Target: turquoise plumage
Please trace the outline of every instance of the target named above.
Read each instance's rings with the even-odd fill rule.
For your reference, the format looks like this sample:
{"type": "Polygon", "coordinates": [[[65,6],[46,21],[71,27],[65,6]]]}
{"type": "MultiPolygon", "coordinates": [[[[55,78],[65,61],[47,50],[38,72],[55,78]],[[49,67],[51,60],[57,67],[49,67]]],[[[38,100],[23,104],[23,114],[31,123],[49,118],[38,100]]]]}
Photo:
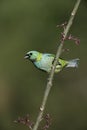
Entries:
{"type": "MultiPolygon", "coordinates": [[[[33,62],[34,65],[39,69],[45,71],[49,73],[51,71],[52,65],[54,61],[55,55],[53,54],[45,53],[41,53],[37,51],[29,51],[25,56],[25,57],[23,58],[28,59],[33,62]]],[[[78,67],[78,60],[80,59],[76,58],[78,59],[69,60],[71,61],[63,60],[59,58],[59,60],[56,66],[55,72],[60,72],[63,68],[68,67],[78,67]]]]}

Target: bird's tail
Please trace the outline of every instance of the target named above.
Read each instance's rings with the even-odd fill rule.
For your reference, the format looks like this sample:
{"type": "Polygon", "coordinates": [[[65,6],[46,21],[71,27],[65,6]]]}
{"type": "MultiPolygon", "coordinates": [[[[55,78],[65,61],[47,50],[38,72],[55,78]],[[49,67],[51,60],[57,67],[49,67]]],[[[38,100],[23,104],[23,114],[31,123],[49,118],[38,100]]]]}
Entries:
{"type": "Polygon", "coordinates": [[[73,59],[69,61],[68,62],[67,66],[65,67],[78,67],[78,63],[79,59],[77,58],[78,59],[73,59]]]}

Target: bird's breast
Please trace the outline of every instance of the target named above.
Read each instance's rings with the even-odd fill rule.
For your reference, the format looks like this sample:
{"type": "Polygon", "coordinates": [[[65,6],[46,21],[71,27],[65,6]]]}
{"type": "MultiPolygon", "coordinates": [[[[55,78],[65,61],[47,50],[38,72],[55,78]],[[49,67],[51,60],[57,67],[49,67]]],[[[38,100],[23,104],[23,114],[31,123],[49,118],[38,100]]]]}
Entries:
{"type": "Polygon", "coordinates": [[[49,57],[45,57],[47,56],[43,57],[42,58],[40,61],[35,62],[36,67],[43,70],[47,72],[50,72],[52,64],[54,58],[52,57],[53,58],[49,57]]]}

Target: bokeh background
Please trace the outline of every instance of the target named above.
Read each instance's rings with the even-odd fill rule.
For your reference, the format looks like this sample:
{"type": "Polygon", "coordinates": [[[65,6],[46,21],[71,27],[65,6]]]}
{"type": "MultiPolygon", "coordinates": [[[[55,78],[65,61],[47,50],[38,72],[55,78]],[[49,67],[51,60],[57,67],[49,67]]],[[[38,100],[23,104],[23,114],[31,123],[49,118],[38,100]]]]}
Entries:
{"type": "MultiPolygon", "coordinates": [[[[41,0],[10,0],[0,0],[0,130],[28,130],[28,127],[18,124],[14,124],[16,123],[12,122],[20,116],[24,116],[29,113],[31,120],[35,121],[37,116],[44,92],[47,81],[48,74],[42,72],[34,67],[32,63],[24,59],[24,55],[31,50],[37,50],[43,52],[56,53],[56,50],[60,42],[60,36],[62,29],[56,27],[57,24],[60,24],[68,20],[71,12],[76,1],[77,0],[41,0]]],[[[66,69],[61,72],[55,76],[52,89],[48,99],[45,114],[48,113],[52,116],[52,124],[50,130],[87,130],[87,67],[87,8],[87,1],[83,0],[79,8],[73,24],[69,33],[80,38],[81,42],[79,46],[75,45],[74,41],[66,41],[64,47],[71,50],[68,52],[64,52],[61,56],[62,58],[67,59],[79,58],[80,60],[79,69],[66,69]]]]}

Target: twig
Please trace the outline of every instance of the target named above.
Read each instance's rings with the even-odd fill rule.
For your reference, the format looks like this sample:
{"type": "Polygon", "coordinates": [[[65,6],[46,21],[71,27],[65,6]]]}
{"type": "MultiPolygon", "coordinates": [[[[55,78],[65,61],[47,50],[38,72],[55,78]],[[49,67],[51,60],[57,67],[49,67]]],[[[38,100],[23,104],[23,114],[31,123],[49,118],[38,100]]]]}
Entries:
{"type": "Polygon", "coordinates": [[[63,44],[64,46],[64,41],[66,38],[71,26],[73,22],[73,20],[77,11],[78,8],[80,4],[81,0],[77,0],[74,7],[69,20],[67,25],[66,28],[65,28],[63,33],[64,35],[63,39],[60,44],[57,50],[56,56],[51,70],[48,81],[47,83],[45,92],[43,98],[42,103],[40,108],[40,112],[39,113],[35,124],[33,128],[33,130],[37,130],[40,122],[42,119],[43,113],[45,109],[46,104],[48,97],[49,93],[51,89],[54,76],[55,68],[58,60],[62,52],[63,44]]]}

